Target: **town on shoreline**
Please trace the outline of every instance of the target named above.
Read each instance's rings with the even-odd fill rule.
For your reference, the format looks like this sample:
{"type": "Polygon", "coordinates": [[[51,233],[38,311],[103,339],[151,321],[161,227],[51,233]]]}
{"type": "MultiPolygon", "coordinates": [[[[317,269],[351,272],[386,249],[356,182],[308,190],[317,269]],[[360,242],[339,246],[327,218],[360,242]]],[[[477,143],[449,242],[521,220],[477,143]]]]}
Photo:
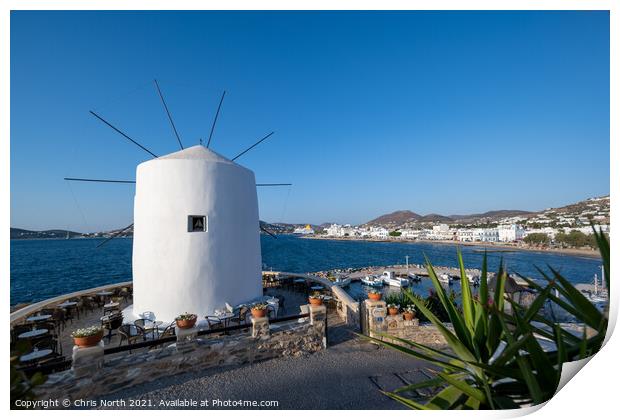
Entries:
{"type": "Polygon", "coordinates": [[[343,241],[359,241],[370,242],[393,243],[420,243],[439,244],[459,246],[464,246],[483,247],[491,250],[495,249],[499,252],[524,251],[552,253],[585,257],[600,258],[599,250],[587,248],[554,248],[535,246],[531,246],[524,243],[515,243],[503,244],[491,242],[466,242],[455,240],[439,240],[415,239],[396,237],[381,238],[363,237],[333,237],[322,235],[311,234],[299,236],[304,239],[343,241]]]}

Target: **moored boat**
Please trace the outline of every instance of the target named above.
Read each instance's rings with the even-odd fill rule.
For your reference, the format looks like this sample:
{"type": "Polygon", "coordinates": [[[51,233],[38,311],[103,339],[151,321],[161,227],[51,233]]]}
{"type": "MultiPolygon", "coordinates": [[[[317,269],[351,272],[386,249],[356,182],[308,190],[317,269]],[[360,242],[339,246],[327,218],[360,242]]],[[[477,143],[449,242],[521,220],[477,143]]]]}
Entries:
{"type": "Polygon", "coordinates": [[[409,280],[405,278],[401,277],[395,275],[393,271],[384,271],[380,278],[384,284],[395,287],[407,287],[409,284],[409,280]]]}
{"type": "Polygon", "coordinates": [[[345,287],[349,285],[351,281],[351,279],[347,277],[343,278],[339,277],[335,280],[333,281],[333,285],[336,285],[341,287],[345,287]]]}
{"type": "Polygon", "coordinates": [[[379,279],[375,277],[377,276],[370,275],[363,277],[360,281],[365,285],[373,287],[379,287],[383,285],[383,280],[379,279]]]}

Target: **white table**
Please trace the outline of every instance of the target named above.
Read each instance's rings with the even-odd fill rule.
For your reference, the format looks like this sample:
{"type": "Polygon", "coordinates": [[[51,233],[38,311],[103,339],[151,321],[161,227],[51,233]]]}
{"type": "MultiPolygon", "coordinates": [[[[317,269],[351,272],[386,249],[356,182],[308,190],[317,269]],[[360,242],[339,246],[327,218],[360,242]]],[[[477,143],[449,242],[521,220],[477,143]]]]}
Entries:
{"type": "Polygon", "coordinates": [[[323,290],[324,288],[323,286],[317,285],[316,286],[312,286],[311,289],[317,291],[323,290]]]}
{"type": "Polygon", "coordinates": [[[102,292],[97,292],[96,295],[99,296],[104,296],[102,297],[109,296],[110,296],[114,293],[107,291],[100,291],[102,292]]]}
{"type": "Polygon", "coordinates": [[[49,315],[39,315],[35,316],[32,316],[26,319],[27,320],[25,321],[37,323],[35,322],[45,321],[51,318],[53,316],[49,315]]]}
{"type": "Polygon", "coordinates": [[[29,331],[28,331],[18,335],[19,340],[20,339],[28,339],[37,337],[48,333],[48,329],[37,329],[29,331]]]}
{"type": "Polygon", "coordinates": [[[77,302],[71,301],[67,301],[69,302],[65,302],[58,305],[57,306],[61,308],[68,308],[72,307],[77,306],[77,302]]]}
{"type": "Polygon", "coordinates": [[[121,304],[118,302],[110,302],[112,303],[105,304],[103,307],[103,308],[108,309],[110,309],[118,307],[121,304]]]}
{"type": "Polygon", "coordinates": [[[19,358],[20,362],[27,362],[43,358],[53,353],[51,349],[44,349],[42,350],[37,350],[30,353],[26,354],[23,355],[19,358]]]}

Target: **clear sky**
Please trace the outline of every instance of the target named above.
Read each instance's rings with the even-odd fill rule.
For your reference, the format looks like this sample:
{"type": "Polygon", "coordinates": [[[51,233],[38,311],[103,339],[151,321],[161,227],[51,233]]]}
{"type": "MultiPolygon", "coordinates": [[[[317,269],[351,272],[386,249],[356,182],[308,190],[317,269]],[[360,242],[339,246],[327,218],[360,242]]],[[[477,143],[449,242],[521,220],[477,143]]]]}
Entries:
{"type": "Polygon", "coordinates": [[[231,157],[274,129],[276,135],[237,161],[255,171],[257,182],[293,182],[293,188],[259,189],[260,219],[272,222],[315,223],[361,223],[386,212],[407,209],[420,213],[460,214],[500,209],[539,210],[609,193],[609,16],[607,12],[243,12],[13,12],[11,20],[11,226],[32,229],[54,228],[89,231],[117,228],[132,223],[133,185],[66,183],[63,176],[134,179],[136,165],[150,157],[87,113],[93,109],[161,156],[179,149],[152,81],[158,78],[184,145],[196,145],[200,137],[207,138],[222,89],[228,90],[212,145],[221,154],[231,157]]]}

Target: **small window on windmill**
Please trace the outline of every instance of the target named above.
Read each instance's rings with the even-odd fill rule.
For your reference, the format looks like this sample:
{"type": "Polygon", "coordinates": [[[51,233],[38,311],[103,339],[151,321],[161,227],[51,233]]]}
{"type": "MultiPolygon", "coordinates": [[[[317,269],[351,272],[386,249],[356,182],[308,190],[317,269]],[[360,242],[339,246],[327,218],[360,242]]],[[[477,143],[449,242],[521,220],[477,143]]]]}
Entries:
{"type": "Polygon", "coordinates": [[[208,230],[207,221],[207,217],[202,215],[189,215],[188,218],[188,232],[207,232],[208,230]]]}

